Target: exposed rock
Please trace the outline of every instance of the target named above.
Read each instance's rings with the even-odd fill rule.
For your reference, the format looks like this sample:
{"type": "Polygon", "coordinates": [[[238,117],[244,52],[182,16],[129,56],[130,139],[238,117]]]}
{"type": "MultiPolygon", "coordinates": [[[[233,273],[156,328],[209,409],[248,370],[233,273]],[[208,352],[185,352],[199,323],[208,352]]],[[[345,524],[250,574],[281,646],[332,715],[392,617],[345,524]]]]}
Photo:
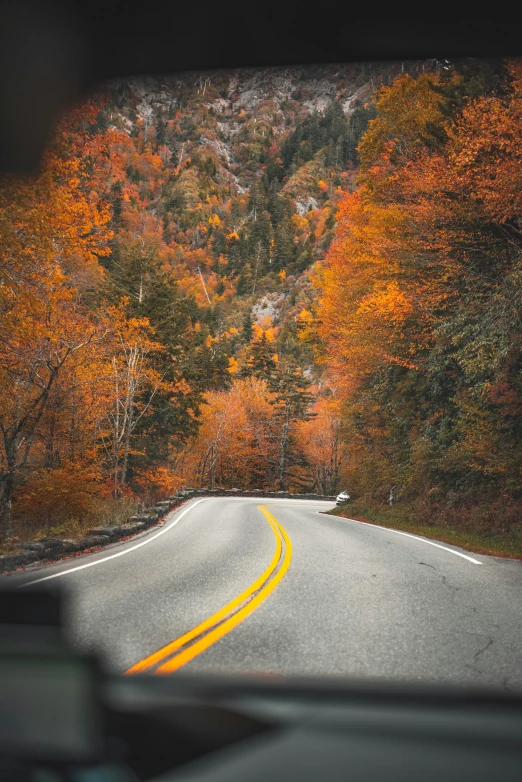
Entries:
{"type": "Polygon", "coordinates": [[[44,542],[38,541],[34,541],[30,542],[21,544],[21,548],[24,550],[33,551],[37,553],[44,553],[46,547],[44,542]]]}
{"type": "Polygon", "coordinates": [[[89,536],[105,536],[112,539],[117,538],[119,533],[120,525],[111,525],[109,526],[104,526],[93,528],[89,530],[89,536]]]}
{"type": "Polygon", "coordinates": [[[111,536],[110,528],[101,526],[100,527],[96,527],[88,530],[90,536],[95,535],[93,536],[100,535],[105,535],[109,537],[111,536]]]}
{"type": "Polygon", "coordinates": [[[215,150],[218,155],[224,158],[227,164],[231,162],[231,152],[229,148],[225,144],[225,143],[217,139],[204,138],[203,140],[202,138],[200,144],[208,146],[215,150]]]}
{"type": "Polygon", "coordinates": [[[31,561],[29,553],[22,553],[24,554],[6,555],[0,556],[0,571],[1,573],[12,571],[30,562],[31,561]]]}
{"type": "Polygon", "coordinates": [[[146,528],[146,524],[143,522],[136,522],[134,523],[128,523],[120,526],[120,532],[122,537],[133,534],[146,528]]]}
{"type": "Polygon", "coordinates": [[[302,217],[306,215],[309,211],[313,210],[317,210],[319,208],[319,204],[317,200],[311,196],[306,199],[300,200],[296,200],[296,210],[298,214],[302,217]]]}
{"type": "Polygon", "coordinates": [[[38,539],[37,543],[43,544],[44,548],[43,552],[46,557],[51,557],[58,554],[62,553],[63,549],[63,542],[61,539],[53,538],[43,538],[39,540],[38,539]]]}
{"type": "Polygon", "coordinates": [[[61,552],[65,554],[74,552],[78,550],[77,542],[71,539],[63,539],[61,542],[61,552]]]}
{"type": "Polygon", "coordinates": [[[281,306],[285,302],[288,297],[285,293],[275,292],[265,294],[262,299],[261,299],[253,305],[251,312],[252,319],[262,326],[264,321],[268,316],[273,324],[278,319],[281,306]]]}
{"type": "Polygon", "coordinates": [[[108,541],[108,537],[105,535],[94,535],[84,538],[80,539],[77,543],[78,550],[83,550],[99,546],[106,545],[108,541]]]}

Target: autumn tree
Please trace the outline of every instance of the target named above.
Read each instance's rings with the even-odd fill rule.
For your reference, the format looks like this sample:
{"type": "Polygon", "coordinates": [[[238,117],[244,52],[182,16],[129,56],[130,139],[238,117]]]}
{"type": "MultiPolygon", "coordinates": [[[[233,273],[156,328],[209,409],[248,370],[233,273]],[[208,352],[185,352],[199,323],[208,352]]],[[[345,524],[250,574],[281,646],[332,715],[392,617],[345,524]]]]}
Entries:
{"type": "Polygon", "coordinates": [[[454,498],[450,502],[476,501],[478,497],[517,499],[521,465],[517,411],[520,403],[520,315],[517,291],[521,257],[519,180],[521,79],[518,61],[505,65],[503,89],[485,93],[466,82],[470,75],[455,68],[440,76],[401,77],[378,94],[376,116],[358,146],[362,170],[355,193],[345,195],[340,206],[337,236],[318,275],[320,298],[318,328],[325,344],[324,356],[344,395],[345,435],[350,438],[349,473],[360,489],[385,497],[390,484],[399,484],[404,495],[454,498]]]}
{"type": "Polygon", "coordinates": [[[291,467],[303,464],[302,454],[297,447],[291,447],[294,443],[295,426],[297,422],[309,419],[312,415],[309,409],[312,401],[312,395],[309,390],[310,382],[304,375],[302,370],[292,358],[287,358],[279,362],[276,371],[269,376],[269,387],[274,395],[275,416],[278,426],[277,438],[278,444],[278,455],[274,470],[279,490],[288,491],[291,467]]]}
{"type": "Polygon", "coordinates": [[[152,238],[126,236],[122,233],[119,238],[116,257],[110,260],[106,282],[106,295],[108,299],[121,297],[126,318],[148,323],[152,330],[154,346],[147,349],[147,365],[162,379],[148,403],[146,416],[141,416],[134,429],[136,446],[129,457],[130,477],[155,465],[159,468],[167,463],[173,446],[182,444],[195,430],[195,420],[202,392],[207,389],[205,376],[198,372],[199,354],[206,349],[204,339],[192,328],[197,320],[198,307],[191,297],[181,297],[177,283],[162,266],[157,245],[152,238]]]}
{"type": "Polygon", "coordinates": [[[104,329],[83,305],[82,294],[100,274],[97,258],[109,252],[109,209],[93,187],[99,175],[99,165],[108,138],[88,132],[101,110],[98,103],[92,102],[73,110],[60,121],[54,143],[45,154],[39,174],[33,178],[3,177],[0,188],[0,312],[2,337],[0,349],[1,397],[0,430],[2,434],[0,485],[0,515],[3,536],[11,535],[11,498],[18,475],[26,466],[54,387],[74,357],[75,361],[87,360],[94,343],[103,338],[104,329]]]}
{"type": "Polygon", "coordinates": [[[268,467],[274,458],[276,448],[273,433],[274,408],[272,403],[273,399],[265,380],[252,377],[234,381],[228,391],[208,392],[201,410],[201,424],[197,435],[192,443],[187,447],[185,459],[185,470],[189,480],[214,488],[216,484],[230,488],[267,488],[268,478],[268,467]]]}
{"type": "Polygon", "coordinates": [[[161,344],[154,341],[148,320],[144,319],[128,318],[125,313],[126,300],[124,298],[119,307],[110,307],[107,312],[111,333],[107,356],[108,370],[106,379],[110,404],[107,409],[106,426],[100,433],[107,453],[112,479],[114,499],[122,496],[126,485],[133,436],[140,421],[149,411],[154,398],[163,383],[164,379],[154,367],[150,359],[151,354],[162,349],[161,344]]]}
{"type": "Polygon", "coordinates": [[[298,421],[296,425],[296,441],[299,449],[305,456],[314,490],[318,493],[325,495],[330,495],[339,491],[340,473],[343,463],[343,452],[347,447],[343,442],[341,434],[341,418],[339,400],[330,393],[323,395],[317,399],[310,409],[313,415],[304,420],[298,421]]]}

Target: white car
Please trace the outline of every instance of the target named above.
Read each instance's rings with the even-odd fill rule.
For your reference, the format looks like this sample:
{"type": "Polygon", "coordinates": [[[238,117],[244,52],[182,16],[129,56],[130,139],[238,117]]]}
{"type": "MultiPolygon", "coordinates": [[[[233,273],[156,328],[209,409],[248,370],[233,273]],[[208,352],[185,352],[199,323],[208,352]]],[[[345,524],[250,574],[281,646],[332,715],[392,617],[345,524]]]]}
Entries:
{"type": "Polygon", "coordinates": [[[343,490],[336,498],[336,505],[340,505],[350,499],[350,496],[348,492],[344,491],[343,490]]]}

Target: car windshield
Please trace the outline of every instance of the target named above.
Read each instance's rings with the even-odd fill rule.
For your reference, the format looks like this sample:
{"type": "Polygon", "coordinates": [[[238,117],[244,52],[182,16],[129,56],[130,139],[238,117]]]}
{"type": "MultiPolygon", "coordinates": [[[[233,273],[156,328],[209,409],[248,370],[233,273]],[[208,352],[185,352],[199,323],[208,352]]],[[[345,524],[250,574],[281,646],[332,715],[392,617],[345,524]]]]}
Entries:
{"type": "Polygon", "coordinates": [[[300,674],[434,681],[522,689],[522,61],[465,59],[365,63],[210,71],[113,81],[62,115],[35,177],[3,176],[0,182],[0,560],[1,582],[20,585],[53,579],[71,594],[68,634],[76,648],[98,650],[111,670],[121,673],[217,672],[273,676],[300,674]]]}

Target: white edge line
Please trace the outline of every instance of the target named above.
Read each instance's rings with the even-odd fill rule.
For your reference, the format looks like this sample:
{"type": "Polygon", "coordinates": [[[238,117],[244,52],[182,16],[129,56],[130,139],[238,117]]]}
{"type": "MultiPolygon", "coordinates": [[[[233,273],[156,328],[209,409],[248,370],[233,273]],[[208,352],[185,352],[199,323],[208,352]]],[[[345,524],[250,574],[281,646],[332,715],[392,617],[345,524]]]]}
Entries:
{"type": "MultiPolygon", "coordinates": [[[[422,537],[390,528],[353,519],[344,517],[339,517],[333,516],[330,518],[342,518],[345,520],[368,526],[397,534],[403,535],[420,541],[444,550],[478,565],[482,565],[483,563],[469,556],[435,542],[426,539],[422,537]]],[[[319,515],[327,515],[320,512],[315,512],[319,515]]]]}
{"type": "Polygon", "coordinates": [[[167,532],[181,520],[185,514],[198,504],[208,498],[201,498],[187,508],[174,520],[169,524],[161,529],[157,533],[134,545],[121,551],[91,562],[86,563],[69,569],[22,584],[17,588],[24,588],[31,585],[66,575],[70,573],[98,565],[109,560],[125,555],[151,542],[160,536],[167,532]]]}
{"type": "Polygon", "coordinates": [[[329,501],[322,501],[302,500],[299,504],[296,502],[292,504],[290,502],[286,503],[280,502],[266,502],[262,504],[267,505],[272,505],[272,506],[276,505],[280,507],[303,507],[303,503],[307,503],[310,505],[318,505],[327,504],[331,505],[332,503],[329,501]]]}

